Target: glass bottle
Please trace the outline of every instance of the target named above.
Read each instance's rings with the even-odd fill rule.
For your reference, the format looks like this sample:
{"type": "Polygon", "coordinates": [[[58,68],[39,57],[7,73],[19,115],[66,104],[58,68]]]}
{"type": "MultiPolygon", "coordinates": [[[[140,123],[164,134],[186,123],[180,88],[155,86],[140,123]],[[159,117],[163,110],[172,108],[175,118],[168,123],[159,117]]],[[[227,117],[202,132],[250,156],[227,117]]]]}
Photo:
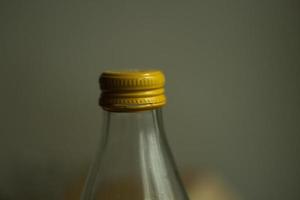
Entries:
{"type": "Polygon", "coordinates": [[[160,71],[153,70],[149,71],[142,71],[104,72],[100,78],[100,84],[102,92],[99,103],[104,110],[104,121],[103,132],[96,158],[90,170],[81,198],[81,200],[188,200],[188,198],[177,171],[164,131],[162,115],[162,108],[166,101],[164,93],[164,74],[160,71]]]}

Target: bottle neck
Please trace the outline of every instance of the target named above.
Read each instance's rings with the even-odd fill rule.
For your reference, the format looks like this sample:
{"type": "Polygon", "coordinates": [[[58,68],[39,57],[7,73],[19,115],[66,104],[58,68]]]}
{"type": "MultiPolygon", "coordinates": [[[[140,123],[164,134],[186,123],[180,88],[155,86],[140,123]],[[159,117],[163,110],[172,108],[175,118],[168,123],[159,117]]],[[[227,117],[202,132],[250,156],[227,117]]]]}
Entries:
{"type": "Polygon", "coordinates": [[[154,192],[160,194],[161,192],[162,199],[174,199],[173,194],[172,184],[178,180],[175,180],[176,175],[170,175],[173,171],[173,161],[170,155],[163,128],[162,113],[161,109],[148,110],[148,111],[127,113],[122,113],[106,112],[106,131],[104,146],[104,158],[109,166],[114,172],[110,174],[103,174],[104,178],[115,183],[121,179],[125,180],[130,176],[130,184],[138,188],[142,186],[143,188],[144,194],[148,199],[152,199],[150,195],[154,192]],[[170,179],[165,179],[168,175],[170,179]]]}
{"type": "MultiPolygon", "coordinates": [[[[101,145],[103,154],[105,155],[109,154],[110,159],[122,164],[126,163],[129,167],[119,170],[116,173],[117,177],[126,176],[141,170],[143,173],[148,170],[147,166],[157,163],[157,160],[161,160],[163,150],[167,145],[167,140],[166,140],[163,128],[162,111],[161,109],[156,109],[140,112],[123,113],[111,112],[105,112],[105,128],[104,132],[103,145],[101,145]]],[[[160,161],[160,165],[164,165],[164,161],[160,161]]]]}
{"type": "Polygon", "coordinates": [[[136,142],[134,138],[138,137],[138,138],[142,137],[146,135],[157,135],[163,133],[163,128],[162,109],[154,109],[140,112],[109,112],[105,111],[105,124],[104,128],[105,128],[104,132],[106,135],[107,139],[111,139],[115,138],[119,140],[122,140],[130,142],[131,141],[135,143],[136,142]]]}
{"type": "Polygon", "coordinates": [[[147,111],[126,113],[108,112],[104,112],[105,122],[103,136],[97,157],[90,174],[89,181],[86,186],[95,185],[84,194],[86,198],[95,195],[107,199],[119,199],[119,198],[131,200],[145,199],[150,200],[154,199],[165,200],[184,200],[188,199],[179,178],[174,161],[167,143],[163,127],[162,112],[161,108],[147,111]]]}

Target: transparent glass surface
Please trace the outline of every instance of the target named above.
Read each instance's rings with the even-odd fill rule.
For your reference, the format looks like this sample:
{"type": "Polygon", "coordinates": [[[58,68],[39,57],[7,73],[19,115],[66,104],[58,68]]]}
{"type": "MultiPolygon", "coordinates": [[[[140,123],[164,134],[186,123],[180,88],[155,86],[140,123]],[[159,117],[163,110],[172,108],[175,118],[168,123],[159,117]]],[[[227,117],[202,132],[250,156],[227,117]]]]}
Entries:
{"type": "Polygon", "coordinates": [[[81,198],[83,200],[189,200],[178,175],[165,135],[163,126],[162,113],[161,109],[147,111],[128,113],[122,113],[104,112],[104,128],[103,136],[99,145],[99,149],[95,161],[92,166],[81,198]]]}

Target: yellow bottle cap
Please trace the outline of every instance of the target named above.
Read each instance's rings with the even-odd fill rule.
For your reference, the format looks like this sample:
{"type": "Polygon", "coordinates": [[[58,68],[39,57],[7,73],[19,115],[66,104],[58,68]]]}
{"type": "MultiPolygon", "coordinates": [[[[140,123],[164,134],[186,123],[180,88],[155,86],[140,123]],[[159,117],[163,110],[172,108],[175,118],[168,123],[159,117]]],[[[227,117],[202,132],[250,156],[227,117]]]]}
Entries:
{"type": "Polygon", "coordinates": [[[102,91],[101,96],[99,102],[100,106],[102,106],[104,110],[115,112],[131,112],[140,111],[158,108],[163,106],[166,102],[166,98],[164,94],[164,86],[165,80],[164,75],[161,71],[157,70],[138,71],[132,70],[134,71],[107,71],[101,74],[100,79],[100,86],[102,91]]]}

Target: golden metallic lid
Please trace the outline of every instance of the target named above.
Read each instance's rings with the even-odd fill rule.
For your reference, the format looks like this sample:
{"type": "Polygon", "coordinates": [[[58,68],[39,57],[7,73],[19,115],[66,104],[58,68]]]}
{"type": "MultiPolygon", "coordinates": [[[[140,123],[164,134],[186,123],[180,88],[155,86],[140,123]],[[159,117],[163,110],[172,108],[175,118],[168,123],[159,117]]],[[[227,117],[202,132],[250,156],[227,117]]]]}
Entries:
{"type": "Polygon", "coordinates": [[[105,110],[115,112],[132,112],[158,108],[163,106],[166,102],[166,98],[164,94],[164,86],[165,80],[164,75],[161,71],[157,70],[149,70],[143,71],[134,70],[130,71],[107,71],[103,73],[100,77],[100,86],[102,91],[99,103],[105,110]]]}

